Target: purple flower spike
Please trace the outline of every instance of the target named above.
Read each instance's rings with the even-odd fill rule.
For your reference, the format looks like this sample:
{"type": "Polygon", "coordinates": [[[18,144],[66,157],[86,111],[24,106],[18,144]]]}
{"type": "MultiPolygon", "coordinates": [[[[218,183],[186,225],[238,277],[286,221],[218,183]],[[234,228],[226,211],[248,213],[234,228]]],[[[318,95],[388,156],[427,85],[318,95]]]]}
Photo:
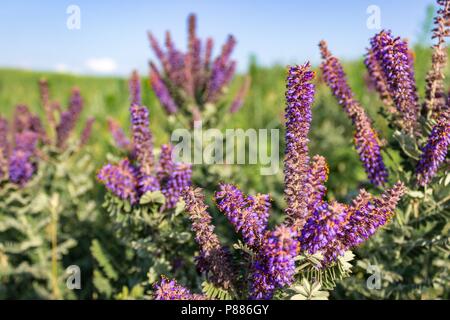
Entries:
{"type": "Polygon", "coordinates": [[[35,168],[31,161],[31,154],[27,151],[19,148],[13,151],[9,161],[9,180],[14,183],[23,186],[30,180],[35,170],[35,168]]]}
{"type": "Polygon", "coordinates": [[[121,149],[131,152],[133,148],[131,141],[128,139],[123,130],[118,122],[111,118],[108,118],[108,128],[112,135],[114,141],[117,146],[121,149]]]}
{"type": "Polygon", "coordinates": [[[63,112],[62,112],[60,121],[56,128],[57,136],[57,146],[62,149],[65,145],[70,134],[75,127],[81,113],[83,106],[83,101],[78,88],[74,88],[71,95],[68,110],[63,112]]]}
{"type": "Polygon", "coordinates": [[[310,194],[308,198],[308,208],[309,212],[313,212],[323,203],[323,199],[327,191],[325,183],[328,179],[329,169],[327,164],[325,158],[319,155],[317,155],[312,158],[310,173],[308,177],[308,185],[310,189],[310,194]]]}
{"type": "Polygon", "coordinates": [[[131,106],[136,105],[142,105],[141,92],[141,87],[140,78],[138,72],[134,70],[129,81],[130,101],[131,106]]]}
{"type": "Polygon", "coordinates": [[[264,239],[264,242],[252,267],[250,295],[251,299],[271,299],[273,295],[274,290],[281,287],[292,284],[295,272],[295,257],[298,255],[299,245],[297,238],[297,233],[291,228],[281,225],[271,232],[267,232],[264,239]]]}
{"type": "Polygon", "coordinates": [[[86,122],[81,134],[80,142],[80,146],[83,146],[87,144],[88,143],[92,133],[92,129],[95,122],[95,118],[93,117],[89,117],[86,122]]]}
{"type": "Polygon", "coordinates": [[[260,199],[252,197],[248,197],[241,192],[236,186],[229,184],[220,184],[220,190],[215,193],[215,200],[219,209],[228,219],[232,224],[237,232],[240,232],[246,244],[250,246],[259,246],[263,235],[263,231],[266,229],[268,216],[266,210],[268,210],[267,203],[261,203],[261,200],[266,201],[266,199],[260,199]],[[256,211],[254,206],[256,203],[257,205],[256,211]]]}
{"type": "Polygon", "coordinates": [[[157,97],[161,104],[165,109],[168,114],[172,114],[177,112],[178,108],[169,91],[166,85],[159,74],[154,66],[152,66],[150,74],[150,81],[153,89],[157,97]]]}
{"type": "Polygon", "coordinates": [[[130,108],[133,143],[135,154],[137,159],[139,163],[139,169],[142,175],[151,175],[153,167],[154,160],[153,151],[153,138],[149,126],[149,113],[147,108],[143,106],[134,105],[130,107],[130,108]]]}
{"type": "Polygon", "coordinates": [[[311,82],[314,77],[314,72],[310,70],[310,66],[307,62],[306,65],[290,67],[287,79],[286,102],[285,116],[286,120],[286,145],[284,165],[285,185],[285,196],[287,204],[285,211],[290,223],[295,224],[300,229],[304,224],[308,218],[309,214],[308,209],[308,201],[309,191],[307,182],[309,172],[308,135],[312,119],[311,108],[314,98],[314,86],[311,82]]]}
{"type": "Polygon", "coordinates": [[[98,173],[97,178],[115,195],[124,200],[128,200],[133,204],[137,203],[138,199],[138,182],[137,177],[138,173],[136,169],[131,165],[128,159],[125,159],[120,161],[117,165],[108,164],[103,167],[98,173]]]}
{"type": "Polygon", "coordinates": [[[193,188],[191,187],[184,190],[182,195],[186,205],[186,209],[192,223],[192,229],[195,233],[195,239],[200,248],[200,254],[196,259],[197,265],[200,271],[208,273],[210,281],[217,285],[226,289],[229,288],[233,280],[233,270],[230,259],[229,253],[222,247],[218,238],[214,231],[214,227],[211,223],[212,219],[204,202],[204,196],[200,188],[193,188]]]}
{"type": "Polygon", "coordinates": [[[155,283],[154,288],[155,292],[154,295],[156,300],[204,300],[208,299],[205,296],[197,294],[193,294],[187,289],[180,285],[174,280],[170,280],[164,277],[163,276],[159,283],[155,283]]]}
{"type": "Polygon", "coordinates": [[[355,100],[351,89],[348,85],[345,73],[338,59],[332,55],[328,49],[325,41],[321,41],[320,46],[323,62],[321,66],[324,79],[341,105],[352,121],[355,129],[354,143],[360,159],[363,164],[369,179],[372,183],[378,186],[382,185],[387,181],[388,173],[386,169],[381,155],[381,151],[376,132],[372,127],[371,121],[357,100],[355,100]]]}
{"type": "Polygon", "coordinates": [[[386,80],[388,90],[394,101],[398,111],[402,118],[400,123],[404,131],[410,134],[417,133],[418,129],[417,121],[419,114],[419,107],[416,86],[414,77],[413,62],[406,42],[397,37],[393,37],[390,31],[383,31],[371,38],[371,49],[380,66],[386,80]]]}
{"type": "Polygon", "coordinates": [[[430,182],[437,172],[440,166],[444,161],[446,157],[450,143],[450,110],[446,110],[440,114],[437,124],[433,128],[428,138],[427,144],[422,148],[422,155],[416,168],[416,177],[419,185],[424,186],[430,182]]]}

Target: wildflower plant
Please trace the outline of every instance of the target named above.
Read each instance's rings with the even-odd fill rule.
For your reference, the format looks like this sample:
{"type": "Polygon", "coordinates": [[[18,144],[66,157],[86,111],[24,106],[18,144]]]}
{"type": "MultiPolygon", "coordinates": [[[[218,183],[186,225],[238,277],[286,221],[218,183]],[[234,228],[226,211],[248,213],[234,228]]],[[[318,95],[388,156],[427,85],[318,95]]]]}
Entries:
{"type": "MultiPolygon", "coordinates": [[[[324,199],[326,191],[325,183],[328,173],[324,157],[316,156],[310,159],[308,148],[308,136],[312,115],[315,88],[312,82],[314,75],[308,64],[289,68],[286,88],[286,144],[284,168],[286,205],[284,222],[270,228],[267,224],[271,208],[270,195],[245,195],[236,185],[222,183],[214,196],[217,208],[223,213],[241,238],[232,248],[223,246],[214,231],[201,189],[192,187],[185,189],[183,196],[199,249],[196,259],[197,267],[205,276],[202,298],[215,299],[299,299],[326,298],[327,294],[319,288],[332,289],[337,281],[349,275],[351,266],[349,262],[353,257],[350,250],[363,243],[392,218],[397,204],[407,189],[398,181],[393,187],[385,189],[381,196],[372,195],[363,189],[350,205],[324,199]]],[[[172,281],[162,278],[155,286],[154,298],[159,299],[192,299],[192,292],[172,281]]]]}
{"type": "Polygon", "coordinates": [[[187,127],[192,127],[195,121],[202,121],[206,127],[214,127],[228,114],[237,112],[241,108],[250,86],[250,78],[246,77],[231,103],[225,98],[236,69],[236,62],[231,57],[237,40],[230,34],[217,57],[213,58],[214,41],[211,37],[203,40],[197,36],[197,22],[195,14],[191,14],[188,18],[188,47],[186,53],[176,47],[168,30],[165,35],[164,49],[158,42],[155,36],[149,32],[148,36],[150,45],[159,61],[159,67],[154,61],[150,61],[150,82],[156,96],[168,115],[171,122],[178,122],[187,127]]]}
{"type": "Polygon", "coordinates": [[[90,117],[84,124],[79,135],[74,134],[80,118],[83,107],[83,100],[78,89],[74,88],[71,93],[67,109],[63,109],[60,103],[50,100],[49,87],[46,80],[41,80],[39,84],[41,96],[41,105],[45,118],[44,122],[25,105],[18,105],[15,109],[12,121],[8,122],[5,118],[0,117],[0,261],[0,277],[6,291],[0,290],[0,296],[20,298],[50,298],[57,299],[74,297],[74,293],[69,291],[65,285],[66,272],[62,269],[71,264],[86,264],[86,257],[80,255],[76,248],[83,248],[89,229],[96,217],[96,209],[95,202],[87,196],[94,186],[91,174],[94,168],[87,143],[95,120],[90,117]]]}
{"type": "MultiPolygon", "coordinates": [[[[450,16],[450,1],[438,0],[439,7],[433,32],[433,38],[436,42],[432,49],[432,65],[426,77],[424,100],[420,102],[414,74],[414,60],[406,41],[393,35],[391,31],[383,30],[372,38],[366,55],[365,62],[371,82],[377,91],[387,112],[381,112],[389,126],[393,136],[383,138],[387,139],[386,145],[382,147],[365,131],[363,140],[372,141],[367,145],[377,152],[378,162],[386,170],[366,170],[369,177],[376,186],[381,179],[373,179],[373,173],[378,175],[383,172],[383,178],[393,177],[402,181],[408,190],[402,202],[396,219],[388,228],[372,241],[367,244],[361,252],[367,257],[358,264],[366,268],[371,265],[378,266],[385,278],[382,287],[378,290],[367,290],[364,285],[355,285],[355,281],[349,281],[346,289],[358,297],[395,298],[425,298],[448,297],[448,244],[450,176],[448,157],[448,151],[450,140],[450,101],[444,87],[444,70],[447,64],[447,50],[444,39],[449,36],[450,16]],[[390,162],[387,166],[383,164],[383,158],[390,162]]],[[[324,61],[322,65],[322,71],[328,85],[340,103],[346,108],[346,98],[341,95],[341,88],[346,81],[342,68],[337,59],[330,54],[324,41],[320,43],[320,47],[324,61]]],[[[369,163],[366,157],[360,157],[367,169],[369,163]]],[[[361,154],[357,139],[355,139],[357,152],[361,154]]],[[[352,95],[350,87],[346,86],[348,96],[352,95]]],[[[365,201],[363,196],[357,202],[365,201]]],[[[365,273],[361,267],[358,272],[365,273]]]]}
{"type": "MultiPolygon", "coordinates": [[[[123,158],[110,156],[111,162],[102,167],[97,174],[98,181],[104,185],[108,191],[105,197],[104,205],[112,220],[115,234],[127,251],[127,255],[118,268],[128,274],[128,279],[122,282],[116,276],[106,273],[97,277],[106,280],[98,282],[97,290],[101,295],[109,297],[114,293],[118,294],[119,290],[113,291],[109,287],[121,290],[120,286],[140,288],[141,283],[135,279],[140,279],[147,274],[151,280],[162,272],[181,275],[190,261],[185,257],[190,253],[188,243],[190,236],[187,231],[187,220],[181,215],[182,207],[180,200],[181,191],[191,184],[191,165],[174,161],[172,145],[162,145],[157,160],[154,153],[153,136],[149,126],[149,110],[142,104],[140,96],[141,89],[138,75],[135,71],[130,80],[130,98],[131,138],[129,139],[114,119],[108,119],[108,125],[117,147],[122,149],[123,158]],[[106,281],[108,286],[102,285],[106,281]]],[[[92,250],[100,266],[110,263],[104,257],[102,245],[98,240],[92,250]]]]}

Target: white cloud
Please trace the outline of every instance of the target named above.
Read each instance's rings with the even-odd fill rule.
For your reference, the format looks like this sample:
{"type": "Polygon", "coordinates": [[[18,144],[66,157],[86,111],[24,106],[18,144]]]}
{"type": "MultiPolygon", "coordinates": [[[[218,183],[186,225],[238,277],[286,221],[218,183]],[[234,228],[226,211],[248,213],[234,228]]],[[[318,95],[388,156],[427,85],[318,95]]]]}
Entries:
{"type": "Polygon", "coordinates": [[[55,71],[59,72],[64,73],[68,72],[70,68],[65,64],[63,63],[59,63],[54,66],[55,71]]]}
{"type": "Polygon", "coordinates": [[[87,60],[85,64],[88,69],[95,72],[102,73],[109,73],[115,71],[117,68],[117,64],[115,60],[111,58],[105,57],[103,58],[91,58],[87,60]]]}

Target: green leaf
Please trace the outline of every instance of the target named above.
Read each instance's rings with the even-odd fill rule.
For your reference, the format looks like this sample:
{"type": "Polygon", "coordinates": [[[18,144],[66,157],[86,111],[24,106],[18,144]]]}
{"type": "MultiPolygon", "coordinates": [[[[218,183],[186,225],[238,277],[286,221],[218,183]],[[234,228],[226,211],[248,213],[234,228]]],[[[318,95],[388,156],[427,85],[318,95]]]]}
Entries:
{"type": "Polygon", "coordinates": [[[140,199],[140,203],[141,205],[148,204],[158,204],[163,205],[165,202],[165,198],[161,191],[157,190],[159,191],[149,191],[144,194],[140,199]]]}

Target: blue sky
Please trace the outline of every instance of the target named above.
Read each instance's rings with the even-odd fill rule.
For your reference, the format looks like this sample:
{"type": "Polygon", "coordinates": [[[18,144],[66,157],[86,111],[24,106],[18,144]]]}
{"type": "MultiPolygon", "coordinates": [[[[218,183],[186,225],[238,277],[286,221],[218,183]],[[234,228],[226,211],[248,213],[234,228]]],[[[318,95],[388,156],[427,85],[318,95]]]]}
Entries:
{"type": "Polygon", "coordinates": [[[186,46],[186,17],[191,11],[198,14],[198,32],[201,37],[213,36],[217,45],[221,45],[229,33],[235,35],[238,41],[234,56],[238,61],[241,71],[246,68],[251,54],[255,54],[260,64],[269,65],[275,63],[301,63],[308,59],[314,63],[319,61],[317,42],[326,38],[332,51],[340,57],[349,59],[362,56],[369,39],[377,30],[367,29],[366,22],[369,16],[366,11],[369,5],[377,5],[381,11],[381,27],[390,29],[397,35],[415,40],[425,17],[426,8],[433,0],[314,0],[305,1],[301,0],[222,0],[108,1],[104,0],[90,1],[84,0],[62,1],[32,1],[17,0],[0,3],[0,36],[2,43],[0,53],[0,67],[16,67],[29,69],[69,71],[79,73],[128,74],[134,68],[146,73],[148,60],[153,57],[147,42],[146,31],[150,30],[161,40],[165,30],[170,29],[176,42],[181,48],[186,46]],[[69,16],[66,12],[68,5],[78,5],[81,11],[81,30],[69,30],[65,24],[69,16]]]}

